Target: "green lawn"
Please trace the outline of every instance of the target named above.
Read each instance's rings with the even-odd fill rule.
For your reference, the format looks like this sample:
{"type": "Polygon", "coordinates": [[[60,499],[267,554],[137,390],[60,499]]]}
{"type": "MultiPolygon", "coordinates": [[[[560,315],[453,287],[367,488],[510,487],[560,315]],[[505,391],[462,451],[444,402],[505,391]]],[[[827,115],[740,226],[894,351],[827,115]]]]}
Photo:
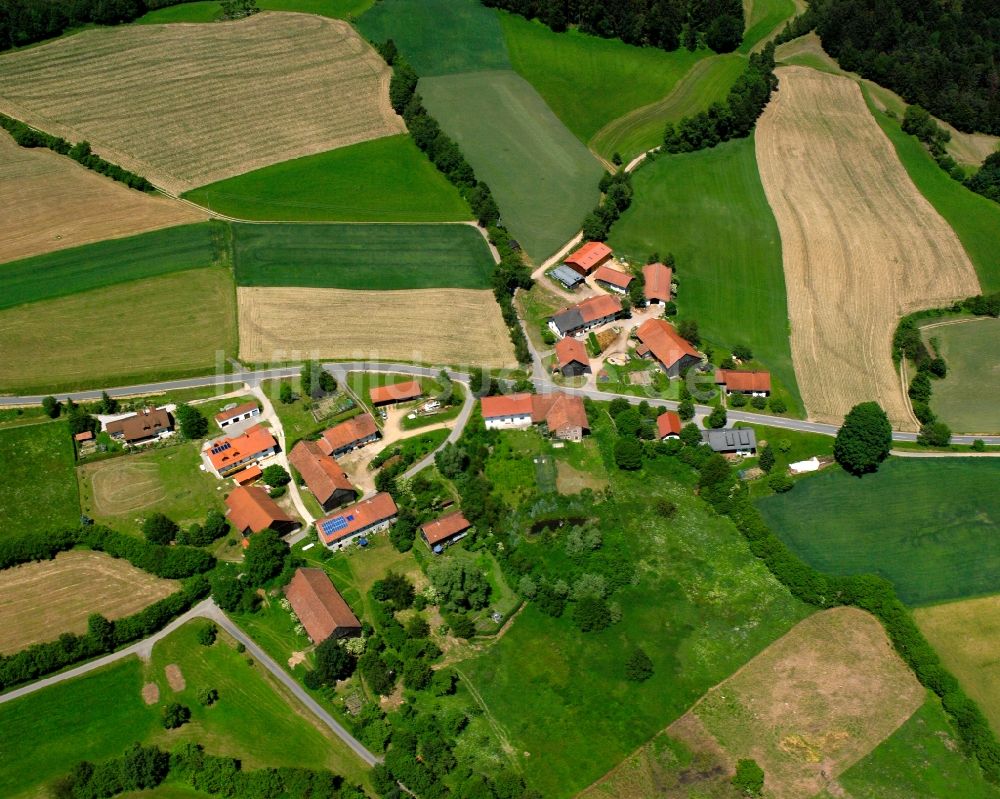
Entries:
{"type": "Polygon", "coordinates": [[[746,20],[746,28],[743,41],[738,51],[745,53],[750,53],[759,44],[763,43],[770,33],[796,14],[796,6],[793,0],[752,0],[749,13],[746,20]]]}
{"type": "Polygon", "coordinates": [[[54,298],[134,280],[208,266],[221,258],[221,227],[209,222],[168,228],[122,239],[115,239],[67,249],[14,262],[0,266],[0,309],[38,300],[54,298]]]}
{"type": "MultiPolygon", "coordinates": [[[[691,53],[684,47],[669,53],[658,48],[631,46],[617,39],[606,39],[572,30],[557,34],[537,20],[530,21],[513,14],[501,12],[500,19],[511,62],[518,73],[535,87],[555,113],[580,140],[586,143],[605,125],[635,109],[655,102],[666,96],[691,67],[711,52],[703,49],[691,53]]],[[[601,153],[610,158],[611,153],[601,153]]]]}
{"type": "Polygon", "coordinates": [[[79,524],[80,506],[74,470],[74,450],[67,422],[52,422],[0,429],[0,461],[5,467],[5,489],[0,494],[0,534],[27,532],[32,530],[74,527],[79,524]]]}
{"type": "Polygon", "coordinates": [[[363,225],[281,224],[267,225],[233,224],[234,256],[237,284],[243,286],[291,286],[370,290],[437,288],[441,287],[479,289],[490,288],[493,262],[488,246],[476,228],[466,225],[399,225],[383,224],[363,225]]]}
{"type": "MultiPolygon", "coordinates": [[[[359,406],[337,413],[326,414],[321,411],[318,420],[313,411],[314,401],[301,395],[301,385],[299,376],[288,380],[267,380],[260,385],[270,399],[284,429],[287,446],[290,450],[299,439],[312,437],[327,428],[361,413],[365,410],[359,406]],[[287,404],[280,401],[280,384],[287,381],[292,387],[296,399],[287,404]]],[[[317,406],[322,410],[326,407],[320,400],[317,406]]]]}
{"type": "Polygon", "coordinates": [[[885,740],[872,752],[841,775],[838,781],[854,799],[999,799],[1000,789],[986,781],[976,763],[962,754],[958,737],[944,713],[939,700],[929,693],[925,704],[891,736],[885,740]]]}
{"type": "Polygon", "coordinates": [[[580,141],[564,126],[528,82],[510,70],[445,76],[421,80],[419,90],[430,113],[435,116],[445,131],[457,141],[479,178],[489,184],[500,208],[503,221],[534,262],[541,262],[571,238],[599,198],[597,185],[603,169],[580,141]]]}
{"type": "Polygon", "coordinates": [[[947,363],[948,371],[946,379],[933,381],[932,410],[956,432],[993,433],[1000,431],[1000,416],[997,399],[1000,388],[1000,319],[985,319],[932,328],[923,332],[925,342],[934,340],[940,353],[947,363]]]}
{"type": "Polygon", "coordinates": [[[381,42],[391,38],[406,58],[421,76],[450,74],[481,70],[508,69],[510,65],[497,13],[474,0],[381,0],[357,20],[357,29],[370,41],[381,42]]]}
{"type": "MultiPolygon", "coordinates": [[[[257,0],[257,7],[263,11],[283,11],[307,13],[341,19],[350,19],[361,14],[371,6],[374,0],[257,0]]],[[[137,20],[137,24],[189,23],[215,22],[223,18],[221,3],[216,0],[197,0],[150,11],[137,20]]]]}
{"type": "Polygon", "coordinates": [[[820,571],[843,574],[877,573],[893,581],[902,601],[916,605],[974,596],[1000,591],[1000,496],[996,489],[1000,476],[1000,460],[960,458],[909,459],[893,458],[882,465],[878,473],[858,479],[840,470],[826,471],[799,482],[793,491],[759,500],[758,506],[773,530],[801,557],[820,571]]]}
{"type": "Polygon", "coordinates": [[[185,198],[228,216],[261,220],[373,222],[439,222],[471,219],[470,209],[459,193],[418,149],[409,135],[386,137],[272,165],[187,192],[185,198]]]}
{"type": "Polygon", "coordinates": [[[664,156],[634,173],[634,201],[612,230],[609,243],[615,251],[643,264],[650,253],[675,254],[680,317],[696,320],[703,338],[720,351],[741,343],[747,344],[788,396],[789,415],[801,415],[802,409],[790,353],[787,307],[779,231],[761,186],[752,137],[695,153],[664,156]]]}
{"type": "Polygon", "coordinates": [[[902,132],[900,124],[875,108],[863,83],[862,89],[871,112],[879,125],[891,141],[902,164],[919,190],[955,231],[976,269],[984,293],[1000,292],[1000,253],[997,246],[1000,223],[1000,205],[970,191],[947,175],[933,160],[919,140],[902,132]]]}

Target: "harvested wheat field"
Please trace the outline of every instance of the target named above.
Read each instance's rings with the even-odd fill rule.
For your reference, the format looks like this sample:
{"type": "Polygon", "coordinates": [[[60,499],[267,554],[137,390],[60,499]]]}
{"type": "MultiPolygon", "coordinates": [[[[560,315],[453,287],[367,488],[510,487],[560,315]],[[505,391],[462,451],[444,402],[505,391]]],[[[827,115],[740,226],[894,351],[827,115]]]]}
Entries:
{"type": "Polygon", "coordinates": [[[454,364],[499,368],[517,364],[508,332],[491,290],[433,289],[393,291],[356,291],[335,289],[238,287],[240,358],[253,363],[279,362],[307,358],[394,360],[439,364],[454,364]]]}
{"type": "Polygon", "coordinates": [[[937,306],[980,292],[976,273],[957,236],[914,186],[890,143],[869,113],[857,84],[849,79],[796,66],[777,69],[781,87],[757,124],[756,151],[763,186],[780,228],[791,328],[791,349],[799,387],[810,419],[838,423],[856,402],[878,400],[897,428],[916,429],[891,358],[891,336],[900,317],[917,309],[937,306]]]}
{"type": "Polygon", "coordinates": [[[126,560],[113,558],[101,552],[75,550],[58,554],[54,560],[31,563],[0,571],[0,654],[9,654],[34,643],[55,639],[64,632],[82,633],[86,631],[88,615],[96,612],[112,619],[132,614],[178,590],[178,582],[155,577],[133,566],[126,560]]]}
{"type": "Polygon", "coordinates": [[[244,20],[209,24],[132,26],[96,29],[0,57],[0,111],[73,141],[87,139],[100,155],[148,177],[155,185],[176,193],[285,160],[401,132],[405,127],[388,103],[389,68],[346,22],[306,14],[262,13],[244,20]]]}
{"type": "Polygon", "coordinates": [[[838,608],[810,615],[722,684],[712,689],[686,714],[581,795],[586,799],[637,799],[654,796],[717,796],[712,790],[728,783],[737,759],[753,757],[765,771],[765,794],[774,799],[808,799],[828,787],[838,790],[831,781],[864,756],[905,722],[922,705],[926,693],[892,648],[881,624],[872,616],[855,608],[838,608]]]}
{"type": "Polygon", "coordinates": [[[181,202],[136,191],[85,168],[68,158],[46,150],[21,148],[6,133],[0,133],[0,183],[5,187],[0,196],[0,219],[8,220],[4,227],[4,236],[0,238],[0,263],[6,262],[111,238],[118,238],[165,227],[200,221],[207,218],[207,214],[181,202]]]}

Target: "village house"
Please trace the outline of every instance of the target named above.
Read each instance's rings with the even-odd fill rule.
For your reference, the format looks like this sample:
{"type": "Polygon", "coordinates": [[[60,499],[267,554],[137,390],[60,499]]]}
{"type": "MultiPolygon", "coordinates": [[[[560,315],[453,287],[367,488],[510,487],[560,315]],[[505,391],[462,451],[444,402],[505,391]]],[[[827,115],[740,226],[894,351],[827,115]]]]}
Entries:
{"type": "Polygon", "coordinates": [[[381,436],[375,421],[371,414],[365,413],[354,417],[324,431],[318,443],[323,453],[336,457],[344,454],[378,440],[381,436]]]}
{"type": "Polygon", "coordinates": [[[260,416],[260,409],[256,402],[248,402],[225,409],[214,416],[216,422],[220,429],[224,429],[236,423],[260,416]]]}
{"type": "Polygon", "coordinates": [[[421,526],[421,537],[433,553],[439,554],[448,546],[463,538],[471,527],[471,523],[466,519],[461,511],[456,511],[421,526]]]}
{"type": "Polygon", "coordinates": [[[255,486],[238,487],[224,500],[227,507],[226,516],[237,531],[245,537],[266,529],[272,529],[283,535],[289,533],[300,524],[275,503],[263,488],[255,486]]]}
{"type": "Polygon", "coordinates": [[[550,277],[556,280],[560,283],[568,290],[573,290],[585,282],[585,277],[572,268],[564,264],[556,267],[549,272],[550,277]]]}
{"type": "Polygon", "coordinates": [[[661,441],[670,438],[679,438],[682,427],[682,423],[678,414],[673,411],[666,411],[658,416],[656,421],[657,427],[658,437],[661,441]]]}
{"type": "Polygon", "coordinates": [[[361,624],[323,569],[317,568],[297,568],[284,591],[293,611],[314,644],[318,644],[331,637],[336,639],[361,635],[361,624]]]}
{"type": "Polygon", "coordinates": [[[691,344],[679,335],[673,326],[661,319],[649,319],[639,326],[635,334],[640,343],[635,352],[641,357],[655,359],[670,378],[678,377],[683,369],[700,362],[701,357],[691,344]]]}
{"type": "Polygon", "coordinates": [[[555,346],[555,354],[556,360],[553,370],[567,377],[589,374],[591,370],[587,353],[586,347],[582,341],[571,337],[559,339],[555,346]]]}
{"type": "Polygon", "coordinates": [[[725,428],[706,430],[702,432],[703,442],[709,446],[715,452],[722,454],[733,454],[741,456],[752,456],[756,451],[756,439],[754,430],[747,428],[725,428]]]}
{"type": "Polygon", "coordinates": [[[672,292],[672,269],[661,263],[657,262],[643,266],[644,290],[647,305],[664,305],[671,300],[672,292]]]}
{"type": "Polygon", "coordinates": [[[718,369],[715,375],[715,383],[720,386],[727,396],[735,392],[751,395],[757,397],[766,397],[770,395],[771,389],[771,379],[769,371],[745,370],[730,370],[718,369]]]}
{"type": "Polygon", "coordinates": [[[317,442],[302,440],[295,445],[289,455],[289,464],[298,471],[309,490],[326,512],[355,499],[356,493],[345,472],[333,458],[323,454],[317,442]]]}
{"type": "Polygon", "coordinates": [[[165,408],[146,408],[134,414],[105,423],[105,430],[112,438],[121,441],[129,445],[136,445],[143,444],[172,435],[174,427],[172,417],[165,408]]]}
{"type": "Polygon", "coordinates": [[[419,382],[415,380],[411,380],[386,386],[374,387],[370,390],[369,395],[373,406],[378,407],[417,399],[423,396],[424,392],[419,382]]]}
{"type": "Polygon", "coordinates": [[[388,493],[382,492],[372,497],[344,508],[317,521],[316,526],[321,542],[330,549],[338,549],[363,536],[384,531],[395,521],[398,511],[394,501],[388,493]]]}
{"type": "Polygon", "coordinates": [[[570,255],[564,259],[564,264],[585,277],[612,258],[612,251],[607,245],[601,242],[588,241],[570,255]]]}
{"type": "Polygon", "coordinates": [[[248,466],[275,454],[277,450],[277,443],[269,430],[257,423],[239,435],[231,438],[222,438],[212,441],[202,453],[215,473],[221,478],[228,477],[248,466]]]}
{"type": "Polygon", "coordinates": [[[561,392],[555,392],[548,394],[518,394],[503,396],[483,397],[480,402],[486,429],[523,429],[535,424],[544,424],[551,435],[564,440],[579,441],[590,430],[582,398],[561,392]]]}
{"type": "Polygon", "coordinates": [[[615,320],[622,312],[622,304],[618,298],[610,295],[600,295],[586,299],[578,304],[561,309],[548,319],[549,328],[559,337],[575,336],[615,320]]]}
{"type": "Polygon", "coordinates": [[[606,289],[619,294],[626,294],[629,286],[635,278],[632,275],[622,272],[607,265],[603,265],[593,272],[593,278],[597,284],[606,289]]]}

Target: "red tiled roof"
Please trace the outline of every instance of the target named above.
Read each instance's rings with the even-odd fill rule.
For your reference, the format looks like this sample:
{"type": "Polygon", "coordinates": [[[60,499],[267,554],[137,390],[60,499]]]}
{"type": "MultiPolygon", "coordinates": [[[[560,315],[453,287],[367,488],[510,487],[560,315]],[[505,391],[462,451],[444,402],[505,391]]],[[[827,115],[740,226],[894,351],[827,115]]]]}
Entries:
{"type": "Polygon", "coordinates": [[[490,396],[481,398],[481,409],[483,418],[487,419],[511,416],[532,415],[532,395],[528,393],[519,394],[490,396]]]}
{"type": "Polygon", "coordinates": [[[666,411],[657,417],[657,425],[658,435],[661,439],[669,435],[680,435],[682,425],[680,417],[676,412],[670,411],[666,411]]]}
{"type": "Polygon", "coordinates": [[[589,241],[575,251],[564,260],[564,263],[575,265],[584,271],[588,273],[593,269],[604,259],[610,256],[612,252],[610,248],[603,243],[589,241]]]}
{"type": "Polygon", "coordinates": [[[88,441],[94,439],[94,435],[92,431],[87,430],[74,435],[74,440],[79,442],[88,441]]]}
{"type": "Polygon", "coordinates": [[[558,367],[562,368],[575,361],[588,366],[589,361],[586,348],[583,342],[568,336],[559,340],[555,346],[555,351],[558,367]]]}
{"type": "Polygon", "coordinates": [[[341,509],[317,521],[316,528],[324,542],[329,544],[341,540],[378,523],[390,519],[398,513],[397,508],[389,493],[381,492],[370,498],[341,509]],[[326,522],[332,522],[328,533],[324,528],[326,522]]]}
{"type": "Polygon", "coordinates": [[[299,472],[309,489],[320,503],[324,504],[339,490],[354,492],[354,488],[344,471],[334,459],[324,454],[316,442],[303,440],[297,443],[289,455],[289,462],[299,472]]]}
{"type": "Polygon", "coordinates": [[[275,523],[295,523],[294,519],[287,514],[271,499],[263,488],[253,486],[249,487],[237,487],[225,500],[228,510],[228,517],[238,531],[242,532],[248,529],[255,533],[268,528],[275,523]]]}
{"type": "Polygon", "coordinates": [[[259,466],[255,463],[233,475],[232,478],[238,485],[245,485],[257,479],[262,475],[262,471],[259,466]]]}
{"type": "Polygon", "coordinates": [[[424,392],[417,380],[411,380],[386,386],[375,387],[370,390],[370,400],[375,404],[404,401],[422,396],[424,392]]]}
{"type": "Polygon", "coordinates": [[[246,403],[240,404],[233,408],[219,412],[214,417],[217,422],[222,422],[242,415],[258,409],[259,407],[256,402],[251,401],[246,403]]]}
{"type": "Polygon", "coordinates": [[[470,528],[471,524],[464,516],[461,511],[457,511],[423,525],[421,529],[428,544],[432,547],[441,542],[470,528]]]}
{"type": "Polygon", "coordinates": [[[313,642],[320,643],[335,633],[357,633],[360,629],[360,622],[324,571],[318,568],[298,568],[285,589],[285,594],[295,613],[313,642]]]}
{"type": "Polygon", "coordinates": [[[579,427],[585,430],[590,430],[583,402],[580,397],[559,392],[554,392],[549,394],[532,395],[532,419],[533,423],[545,422],[551,432],[555,432],[568,427],[579,427]]]}
{"type": "Polygon", "coordinates": [[[659,361],[667,368],[671,367],[685,356],[699,357],[697,352],[688,341],[682,338],[670,324],[661,319],[650,319],[640,325],[636,332],[639,339],[655,357],[659,361]]]}
{"type": "Polygon", "coordinates": [[[716,372],[715,382],[726,387],[727,391],[752,392],[771,392],[771,379],[769,371],[743,370],[720,370],[716,372]]]}
{"type": "Polygon", "coordinates": [[[254,456],[276,446],[276,441],[268,429],[259,424],[255,424],[244,431],[241,435],[231,438],[222,437],[213,441],[207,451],[208,457],[213,466],[217,471],[225,468],[231,464],[239,462],[245,458],[254,456]]]}
{"type": "Polygon", "coordinates": [[[582,320],[585,324],[597,319],[617,314],[622,311],[622,306],[619,298],[611,295],[601,294],[585,300],[575,305],[568,306],[555,312],[554,317],[576,308],[580,313],[582,320]]]}
{"type": "Polygon", "coordinates": [[[671,300],[672,269],[661,263],[657,262],[643,266],[644,286],[646,301],[657,300],[665,303],[671,300]]]}
{"type": "Polygon", "coordinates": [[[365,439],[378,432],[377,426],[373,417],[368,412],[354,417],[324,431],[319,444],[323,452],[328,455],[347,447],[356,442],[365,439]]]}
{"type": "Polygon", "coordinates": [[[593,278],[597,281],[602,281],[623,289],[627,288],[634,278],[632,275],[622,272],[607,265],[601,265],[593,274],[593,278]]]}

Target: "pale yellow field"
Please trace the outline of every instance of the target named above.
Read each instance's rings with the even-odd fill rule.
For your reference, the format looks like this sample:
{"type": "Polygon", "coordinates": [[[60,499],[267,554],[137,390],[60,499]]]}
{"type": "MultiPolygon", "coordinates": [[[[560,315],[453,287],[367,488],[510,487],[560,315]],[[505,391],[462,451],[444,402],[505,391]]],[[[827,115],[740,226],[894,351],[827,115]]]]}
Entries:
{"type": "Polygon", "coordinates": [[[180,24],[100,28],[0,57],[0,111],[73,141],[87,139],[99,154],[147,177],[172,194],[284,160],[401,132],[405,126],[388,104],[389,68],[346,22],[304,14],[262,13],[244,20],[209,24],[180,24]]]}
{"type": "Polygon", "coordinates": [[[491,290],[433,289],[389,291],[356,291],[322,288],[277,288],[238,287],[240,358],[253,363],[277,362],[309,358],[395,360],[440,364],[456,364],[497,368],[516,365],[507,329],[491,290]]]}
{"type": "Polygon", "coordinates": [[[783,67],[777,70],[781,86],[757,124],[756,151],[762,182],[780,229],[791,326],[792,354],[799,386],[810,419],[838,423],[856,402],[879,401],[897,428],[916,428],[889,352],[892,335],[900,317],[917,309],[944,305],[956,299],[980,293],[975,271],[954,232],[913,185],[892,146],[869,113],[856,82],[803,67],[783,67]]]}
{"type": "Polygon", "coordinates": [[[178,582],[155,577],[133,566],[126,560],[113,558],[103,553],[88,551],[70,551],[58,554],[53,560],[27,564],[0,571],[0,654],[10,654],[31,644],[55,639],[64,632],[82,633],[86,631],[88,615],[96,612],[112,619],[132,614],[177,590],[178,582]]]}
{"type": "Polygon", "coordinates": [[[0,194],[0,219],[4,219],[3,234],[0,238],[0,262],[6,262],[105,239],[123,237],[164,227],[200,221],[207,218],[206,214],[184,203],[163,197],[141,193],[85,168],[68,158],[43,149],[19,147],[6,133],[0,133],[0,184],[5,188],[0,194]]]}

